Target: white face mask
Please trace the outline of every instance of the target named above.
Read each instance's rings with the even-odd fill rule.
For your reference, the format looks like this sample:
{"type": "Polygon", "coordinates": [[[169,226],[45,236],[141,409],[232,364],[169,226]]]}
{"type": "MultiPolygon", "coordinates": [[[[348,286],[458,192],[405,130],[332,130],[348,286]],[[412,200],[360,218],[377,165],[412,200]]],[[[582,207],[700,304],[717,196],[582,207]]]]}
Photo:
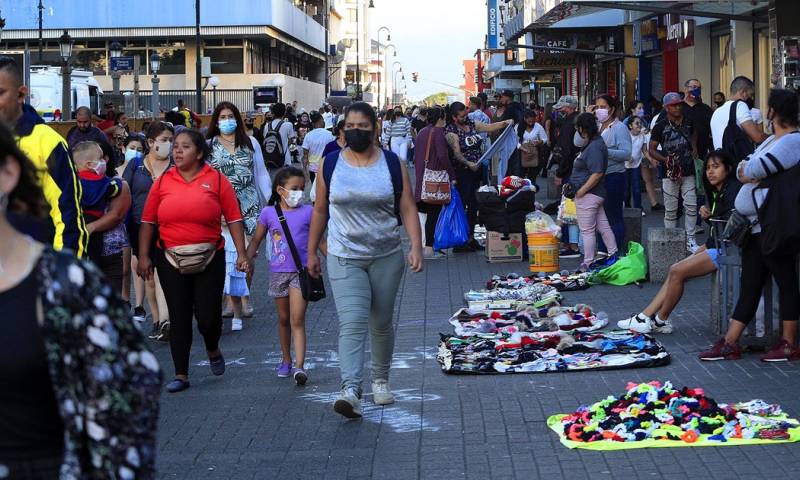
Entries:
{"type": "Polygon", "coordinates": [[[168,141],[164,142],[160,142],[156,141],[154,144],[154,152],[157,157],[162,160],[168,158],[171,152],[172,148],[172,142],[168,141]]]}
{"type": "Polygon", "coordinates": [[[573,141],[574,146],[578,148],[582,148],[586,146],[588,142],[585,138],[580,135],[578,131],[577,130],[574,134],[573,141]]]}
{"type": "Polygon", "coordinates": [[[286,197],[283,197],[287,204],[291,208],[295,208],[303,203],[304,195],[304,191],[294,190],[291,191],[284,189],[288,194],[286,197]]]}

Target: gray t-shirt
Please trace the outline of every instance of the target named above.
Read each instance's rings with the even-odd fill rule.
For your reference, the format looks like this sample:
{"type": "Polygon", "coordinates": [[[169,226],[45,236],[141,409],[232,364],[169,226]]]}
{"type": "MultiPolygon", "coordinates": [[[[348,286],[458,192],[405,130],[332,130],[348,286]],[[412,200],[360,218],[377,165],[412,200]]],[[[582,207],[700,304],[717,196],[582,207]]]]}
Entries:
{"type": "Polygon", "coordinates": [[[329,198],[328,249],[331,254],[337,257],[353,259],[366,259],[379,258],[393,253],[400,248],[401,240],[399,227],[394,208],[395,199],[391,175],[383,151],[380,157],[374,164],[364,167],[355,167],[350,165],[341,153],[334,169],[329,188],[329,198]]]}
{"type": "MultiPolygon", "coordinates": [[[[588,180],[592,174],[599,173],[605,173],[608,165],[608,149],[603,139],[598,136],[593,140],[583,149],[575,160],[573,170],[570,176],[570,183],[575,186],[576,191],[582,187],[588,180]]],[[[599,181],[597,185],[588,192],[586,192],[605,198],[606,193],[603,181],[599,181]]]]}

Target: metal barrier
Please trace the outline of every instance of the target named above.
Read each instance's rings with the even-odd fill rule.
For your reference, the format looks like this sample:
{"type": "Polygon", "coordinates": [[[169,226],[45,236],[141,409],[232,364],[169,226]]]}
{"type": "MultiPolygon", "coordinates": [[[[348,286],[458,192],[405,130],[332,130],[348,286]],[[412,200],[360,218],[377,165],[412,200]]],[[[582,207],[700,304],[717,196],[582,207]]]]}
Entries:
{"type": "MultiPolygon", "coordinates": [[[[224,101],[230,102],[237,106],[241,112],[255,111],[253,89],[218,89],[216,90],[202,90],[203,105],[198,108],[195,90],[159,90],[159,101],[162,111],[168,111],[176,107],[179,99],[191,110],[198,113],[208,113],[208,109],[212,109],[217,104],[224,101]]],[[[152,103],[152,91],[139,91],[139,107],[141,111],[150,112],[152,103]]],[[[129,93],[133,95],[133,91],[122,91],[123,95],[129,93]]]]}
{"type": "MultiPolygon", "coordinates": [[[[712,332],[723,336],[727,330],[735,305],[740,293],[740,286],[742,265],[738,248],[724,241],[718,241],[717,247],[719,252],[718,261],[720,267],[716,274],[712,276],[711,323],[712,332]]],[[[740,342],[743,346],[765,347],[770,346],[776,342],[781,334],[781,320],[778,313],[778,306],[777,287],[770,275],[765,283],[760,303],[755,318],[749,322],[740,342]]],[[[712,227],[715,231],[715,238],[719,239],[726,224],[725,220],[712,219],[712,227]]]]}

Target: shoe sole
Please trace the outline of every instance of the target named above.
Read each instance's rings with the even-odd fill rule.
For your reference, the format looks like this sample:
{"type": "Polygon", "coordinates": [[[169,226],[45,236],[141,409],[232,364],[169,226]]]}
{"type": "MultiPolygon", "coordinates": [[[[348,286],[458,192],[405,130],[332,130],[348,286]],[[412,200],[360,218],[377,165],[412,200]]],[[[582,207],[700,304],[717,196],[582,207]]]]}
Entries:
{"type": "Polygon", "coordinates": [[[187,390],[191,385],[187,383],[188,384],[181,385],[183,386],[179,389],[170,389],[168,388],[166,389],[168,393],[178,393],[187,390]]]}
{"type": "Polygon", "coordinates": [[[334,411],[339,414],[347,418],[353,419],[363,417],[360,413],[356,412],[352,405],[348,401],[341,399],[337,399],[334,404],[334,411]]]}
{"type": "Polygon", "coordinates": [[[631,332],[645,334],[649,334],[654,332],[654,330],[652,329],[646,331],[642,331],[636,330],[632,328],[629,326],[624,326],[617,324],[618,329],[626,330],[631,332]]]}
{"type": "Polygon", "coordinates": [[[242,331],[243,328],[242,327],[236,328],[232,327],[231,330],[232,331],[242,331]]]}
{"type": "Polygon", "coordinates": [[[390,405],[396,402],[394,398],[389,401],[381,401],[381,402],[374,400],[374,397],[373,400],[376,405],[383,406],[390,405]]]}
{"type": "Polygon", "coordinates": [[[294,375],[294,379],[297,385],[302,386],[306,384],[308,379],[307,375],[304,373],[299,373],[294,375]]]}
{"type": "Polygon", "coordinates": [[[739,360],[742,358],[740,357],[726,357],[722,356],[724,357],[717,357],[707,358],[699,357],[700,360],[705,361],[712,361],[733,360],[739,360]]]}
{"type": "Polygon", "coordinates": [[[761,358],[763,359],[759,359],[763,362],[772,363],[784,362],[788,362],[789,360],[788,358],[774,359],[767,359],[761,358]]]}
{"type": "Polygon", "coordinates": [[[137,322],[143,322],[146,320],[146,316],[141,316],[136,315],[132,316],[132,319],[137,322]]]}
{"type": "Polygon", "coordinates": [[[289,373],[285,374],[280,374],[280,373],[276,375],[280,378],[287,378],[291,375],[289,373]]]}
{"type": "Polygon", "coordinates": [[[569,255],[560,255],[559,258],[568,259],[579,258],[582,256],[579,254],[571,254],[569,255]]]}

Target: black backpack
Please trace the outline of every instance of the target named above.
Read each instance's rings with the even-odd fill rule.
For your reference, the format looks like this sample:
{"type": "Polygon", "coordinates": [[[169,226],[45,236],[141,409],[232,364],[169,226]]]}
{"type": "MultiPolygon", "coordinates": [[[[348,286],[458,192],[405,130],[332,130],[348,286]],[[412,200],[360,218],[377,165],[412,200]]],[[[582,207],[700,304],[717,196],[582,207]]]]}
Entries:
{"type": "Polygon", "coordinates": [[[785,170],[776,159],[770,158],[778,168],[778,172],[762,180],[759,185],[769,189],[767,195],[758,211],[758,220],[761,227],[761,248],[763,256],[787,256],[800,254],[800,190],[797,186],[800,182],[800,165],[785,170]]]}
{"type": "Polygon", "coordinates": [[[263,143],[265,164],[268,169],[277,169],[283,167],[285,163],[285,152],[282,139],[280,133],[280,129],[285,122],[282,119],[274,130],[271,122],[267,122],[263,143]]]}
{"type": "Polygon", "coordinates": [[[754,152],[754,148],[753,143],[744,131],[737,125],[736,116],[738,103],[742,100],[735,100],[730,107],[729,120],[723,134],[722,143],[722,148],[736,163],[745,159],[754,152]]]}

